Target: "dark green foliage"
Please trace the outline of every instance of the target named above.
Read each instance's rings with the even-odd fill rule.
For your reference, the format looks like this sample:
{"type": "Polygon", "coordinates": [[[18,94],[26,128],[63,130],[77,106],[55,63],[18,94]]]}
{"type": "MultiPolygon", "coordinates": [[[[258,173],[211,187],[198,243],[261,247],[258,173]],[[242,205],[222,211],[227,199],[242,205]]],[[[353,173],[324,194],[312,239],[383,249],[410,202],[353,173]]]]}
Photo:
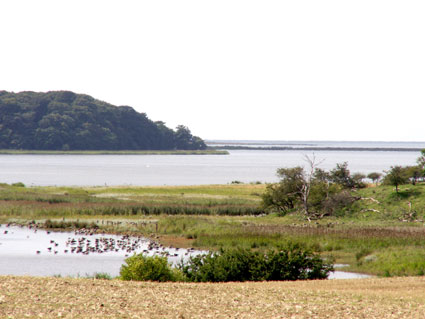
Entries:
{"type": "Polygon", "coordinates": [[[25,184],[21,182],[19,182],[11,184],[11,186],[18,187],[25,187],[25,184]]]}
{"type": "Polygon", "coordinates": [[[163,122],[153,122],[143,113],[139,113],[129,106],[123,106],[117,107],[95,99],[89,96],[66,91],[56,91],[44,93],[27,92],[15,93],[1,91],[0,98],[0,149],[53,150],[168,150],[177,149],[186,150],[205,149],[207,145],[198,137],[192,136],[189,129],[183,126],[178,126],[176,131],[167,128],[163,122]]]}
{"type": "Polygon", "coordinates": [[[304,172],[303,168],[298,166],[293,168],[282,168],[278,169],[277,174],[281,181],[277,184],[272,184],[268,185],[266,191],[262,196],[264,207],[272,207],[278,210],[283,215],[293,210],[300,199],[302,189],[305,182],[304,172]]]}
{"type": "Polygon", "coordinates": [[[175,269],[172,269],[168,262],[166,257],[152,256],[144,256],[141,254],[127,258],[125,261],[128,265],[122,265],[120,271],[120,275],[121,279],[125,280],[148,281],[157,281],[161,282],[172,281],[182,281],[183,277],[179,271],[175,269]]]}
{"type": "Polygon", "coordinates": [[[336,192],[332,193],[327,199],[322,202],[322,207],[329,215],[334,216],[340,216],[345,214],[346,210],[350,208],[351,206],[357,199],[350,194],[347,190],[343,190],[336,192]]]}
{"type": "Polygon", "coordinates": [[[354,173],[352,176],[353,186],[358,189],[358,188],[362,188],[366,187],[366,185],[363,180],[366,178],[366,175],[365,175],[361,173],[354,173]]]}
{"type": "Polygon", "coordinates": [[[231,249],[205,255],[201,255],[190,258],[189,262],[180,266],[188,281],[199,282],[217,282],[240,281],[286,280],[321,279],[325,279],[333,269],[332,265],[324,262],[318,255],[313,253],[309,250],[305,250],[295,245],[291,245],[288,247],[275,252],[271,250],[265,253],[254,251],[247,249],[231,249]]]}
{"type": "Polygon", "coordinates": [[[336,164],[336,168],[330,171],[330,177],[331,181],[344,187],[349,189],[355,187],[355,182],[350,174],[350,172],[348,169],[348,164],[349,163],[345,162],[344,163],[340,163],[336,164]]]}
{"type": "Polygon", "coordinates": [[[211,252],[205,255],[200,255],[195,257],[191,257],[187,264],[183,264],[181,268],[188,281],[195,282],[217,282],[240,281],[261,281],[266,279],[266,265],[264,256],[261,256],[259,252],[254,252],[247,249],[236,249],[234,250],[223,250],[220,252],[211,252]]]}
{"type": "Polygon", "coordinates": [[[399,185],[402,185],[407,183],[409,179],[408,173],[407,173],[406,169],[400,166],[392,166],[390,172],[389,170],[384,178],[384,184],[388,185],[392,185],[396,187],[396,191],[398,194],[399,189],[399,185]]]}
{"type": "Polygon", "coordinates": [[[417,165],[418,166],[407,166],[403,168],[405,171],[406,176],[407,176],[413,185],[414,185],[417,183],[419,179],[423,178],[424,174],[423,168],[417,165]]]}

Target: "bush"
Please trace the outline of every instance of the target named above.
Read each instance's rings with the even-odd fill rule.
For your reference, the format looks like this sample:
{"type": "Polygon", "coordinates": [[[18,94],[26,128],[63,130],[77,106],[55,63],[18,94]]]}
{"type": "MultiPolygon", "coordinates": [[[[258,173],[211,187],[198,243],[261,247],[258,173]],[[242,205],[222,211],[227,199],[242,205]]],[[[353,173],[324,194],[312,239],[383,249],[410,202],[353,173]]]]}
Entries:
{"type": "Polygon", "coordinates": [[[350,208],[352,204],[356,201],[356,198],[351,195],[348,191],[345,190],[338,193],[332,195],[323,202],[323,208],[327,213],[327,214],[331,216],[338,215],[343,215],[346,210],[350,208]]]}
{"type": "Polygon", "coordinates": [[[183,281],[184,277],[178,269],[171,268],[171,266],[169,265],[166,257],[152,256],[152,257],[139,254],[128,258],[124,261],[128,264],[126,265],[122,265],[120,271],[120,275],[121,279],[125,280],[148,281],[157,281],[161,282],[172,281],[183,281]]]}
{"type": "Polygon", "coordinates": [[[308,250],[304,250],[296,246],[294,246],[286,250],[281,250],[277,252],[271,252],[267,257],[267,272],[266,280],[296,280],[319,279],[326,279],[333,268],[332,264],[324,262],[319,255],[315,254],[308,250]]]}
{"type": "Polygon", "coordinates": [[[238,249],[234,250],[230,250],[211,253],[204,255],[200,255],[190,258],[188,263],[181,265],[181,268],[188,281],[195,282],[216,282],[239,281],[258,281],[265,280],[264,275],[266,273],[265,269],[264,258],[259,253],[244,249],[238,249]]]}
{"type": "Polygon", "coordinates": [[[21,182],[19,182],[11,184],[11,186],[18,187],[25,187],[25,184],[21,182]]]}
{"type": "Polygon", "coordinates": [[[277,252],[271,251],[264,254],[245,249],[222,250],[219,252],[211,253],[190,258],[188,263],[179,266],[189,281],[201,282],[253,281],[274,280],[324,279],[327,278],[329,273],[333,268],[331,264],[326,263],[317,255],[308,250],[304,250],[298,246],[293,245],[277,252]]]}
{"type": "Polygon", "coordinates": [[[186,263],[181,263],[177,270],[169,265],[166,257],[135,255],[126,259],[127,265],[123,265],[120,270],[120,278],[123,280],[156,281],[162,282],[169,281],[212,282],[249,281],[326,279],[333,268],[331,264],[323,261],[320,256],[308,250],[296,245],[291,245],[284,249],[263,253],[240,248],[236,249],[223,250],[193,257],[186,263]]]}

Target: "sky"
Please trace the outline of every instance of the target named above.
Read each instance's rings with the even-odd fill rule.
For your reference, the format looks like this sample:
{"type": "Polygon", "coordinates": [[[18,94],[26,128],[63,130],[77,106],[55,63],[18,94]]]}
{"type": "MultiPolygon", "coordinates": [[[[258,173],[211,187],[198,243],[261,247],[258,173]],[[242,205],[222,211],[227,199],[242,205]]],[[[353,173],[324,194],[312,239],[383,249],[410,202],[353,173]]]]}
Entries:
{"type": "Polygon", "coordinates": [[[424,117],[425,109],[425,1],[359,0],[354,1],[302,0],[291,1],[211,0],[156,0],[152,1],[64,0],[1,0],[0,5],[0,89],[13,92],[67,90],[86,94],[115,105],[127,105],[147,114],[150,119],[164,121],[171,129],[180,124],[188,126],[192,133],[206,139],[394,141],[425,141],[424,117]]]}

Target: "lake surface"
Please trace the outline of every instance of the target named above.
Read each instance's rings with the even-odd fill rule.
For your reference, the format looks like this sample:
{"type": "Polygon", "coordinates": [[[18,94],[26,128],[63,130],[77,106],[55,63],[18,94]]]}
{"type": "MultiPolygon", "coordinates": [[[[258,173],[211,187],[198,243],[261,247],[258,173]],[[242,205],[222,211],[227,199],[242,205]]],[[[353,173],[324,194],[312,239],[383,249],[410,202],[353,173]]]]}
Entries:
{"type": "MultiPolygon", "coordinates": [[[[229,155],[0,155],[0,181],[7,183],[23,182],[26,186],[75,186],[138,185],[142,186],[177,185],[226,184],[233,181],[252,182],[277,182],[276,170],[281,167],[307,166],[305,155],[312,156],[314,152],[304,151],[233,150],[229,155]]],[[[346,161],[351,172],[360,172],[365,174],[387,170],[394,165],[415,165],[420,153],[413,151],[314,151],[317,161],[323,161],[320,167],[327,170],[334,168],[336,164],[346,161]]]]}
{"type": "MultiPolygon", "coordinates": [[[[167,255],[168,261],[174,264],[205,252],[203,251],[173,248],[154,245],[148,239],[137,237],[127,237],[103,234],[83,234],[71,232],[52,232],[40,229],[31,229],[24,227],[0,225],[0,275],[60,276],[83,277],[92,276],[96,273],[106,273],[113,277],[118,276],[120,268],[126,258],[136,253],[143,253],[150,256],[155,255],[167,255]]],[[[370,276],[360,274],[340,271],[335,271],[330,274],[329,279],[348,279],[365,278],[370,276]]]]}
{"type": "Polygon", "coordinates": [[[150,256],[168,254],[168,260],[172,263],[177,263],[181,260],[187,260],[190,256],[199,255],[201,251],[165,247],[154,245],[148,240],[144,238],[130,237],[102,234],[76,234],[72,232],[49,232],[45,230],[13,226],[7,227],[3,224],[0,228],[0,275],[20,275],[43,276],[52,276],[56,275],[78,277],[90,276],[96,273],[107,273],[113,276],[118,276],[120,268],[126,258],[136,253],[143,253],[150,256]]]}

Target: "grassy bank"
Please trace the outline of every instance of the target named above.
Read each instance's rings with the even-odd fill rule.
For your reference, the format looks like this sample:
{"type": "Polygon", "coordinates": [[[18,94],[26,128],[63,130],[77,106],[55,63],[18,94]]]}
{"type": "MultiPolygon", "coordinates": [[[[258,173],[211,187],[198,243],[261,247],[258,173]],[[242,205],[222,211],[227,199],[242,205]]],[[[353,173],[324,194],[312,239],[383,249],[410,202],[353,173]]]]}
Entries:
{"type": "Polygon", "coordinates": [[[262,184],[223,185],[172,187],[99,187],[81,188],[49,187],[24,187],[5,185],[0,186],[0,222],[13,221],[24,223],[34,220],[42,224],[47,219],[53,220],[49,227],[66,228],[74,227],[69,221],[79,221],[80,225],[95,223],[100,230],[105,232],[139,234],[152,237],[166,245],[212,249],[239,247],[249,248],[257,250],[272,249],[294,242],[311,248],[325,257],[333,258],[337,262],[351,265],[345,269],[384,276],[424,275],[425,269],[425,229],[424,225],[425,185],[403,185],[398,195],[390,186],[370,187],[356,192],[356,196],[363,198],[355,203],[344,215],[328,217],[309,223],[300,215],[294,214],[280,217],[275,214],[266,214],[261,207],[261,196],[266,186],[262,184]]]}
{"type": "Polygon", "coordinates": [[[216,150],[212,149],[208,150],[142,150],[138,151],[128,150],[99,150],[63,151],[25,150],[14,150],[4,149],[0,151],[0,155],[229,155],[228,151],[222,150],[216,150]]]}
{"type": "Polygon", "coordinates": [[[423,318],[425,314],[425,278],[409,278],[340,280],[297,282],[273,282],[209,284],[179,283],[127,282],[115,280],[74,279],[66,278],[39,278],[2,276],[0,280],[0,317],[7,318],[150,318],[333,318],[423,318]]]}

